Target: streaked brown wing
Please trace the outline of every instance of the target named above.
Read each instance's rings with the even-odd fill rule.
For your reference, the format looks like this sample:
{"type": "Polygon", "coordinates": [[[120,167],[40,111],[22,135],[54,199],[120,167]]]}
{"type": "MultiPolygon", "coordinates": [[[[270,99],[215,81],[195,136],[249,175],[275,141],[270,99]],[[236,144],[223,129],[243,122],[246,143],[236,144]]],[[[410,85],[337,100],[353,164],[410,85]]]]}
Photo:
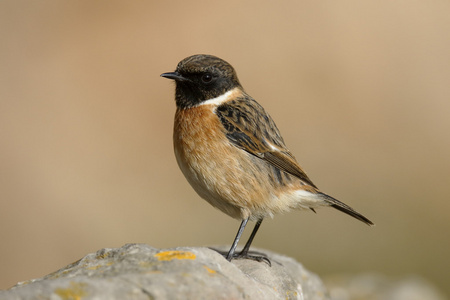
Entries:
{"type": "Polygon", "coordinates": [[[216,113],[225,129],[227,138],[237,147],[269,163],[273,166],[300,179],[305,183],[316,188],[316,187],[298,164],[293,156],[286,147],[279,131],[271,117],[265,111],[261,105],[248,96],[229,101],[217,107],[216,113]]]}

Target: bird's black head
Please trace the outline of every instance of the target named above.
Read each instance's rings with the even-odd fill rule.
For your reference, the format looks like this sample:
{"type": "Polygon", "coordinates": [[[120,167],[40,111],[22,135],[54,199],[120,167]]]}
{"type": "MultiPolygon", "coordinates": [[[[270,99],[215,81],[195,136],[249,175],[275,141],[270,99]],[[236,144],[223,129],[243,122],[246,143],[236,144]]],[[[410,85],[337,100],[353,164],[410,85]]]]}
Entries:
{"type": "Polygon", "coordinates": [[[176,93],[175,97],[177,107],[182,108],[188,108],[199,104],[204,101],[215,98],[236,87],[241,87],[235,71],[231,65],[225,61],[217,57],[210,55],[193,55],[182,60],[178,65],[175,72],[164,73],[160,76],[175,80],[176,84],[176,93]]]}

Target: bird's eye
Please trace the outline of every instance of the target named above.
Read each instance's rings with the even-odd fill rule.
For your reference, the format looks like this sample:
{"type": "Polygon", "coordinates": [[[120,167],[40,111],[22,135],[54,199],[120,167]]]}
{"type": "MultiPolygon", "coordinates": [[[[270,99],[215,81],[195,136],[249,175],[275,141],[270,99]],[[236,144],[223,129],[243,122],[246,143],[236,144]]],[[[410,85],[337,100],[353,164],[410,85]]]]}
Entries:
{"type": "Polygon", "coordinates": [[[213,78],[212,74],[208,73],[206,73],[202,75],[201,79],[203,83],[209,83],[211,82],[213,78]]]}

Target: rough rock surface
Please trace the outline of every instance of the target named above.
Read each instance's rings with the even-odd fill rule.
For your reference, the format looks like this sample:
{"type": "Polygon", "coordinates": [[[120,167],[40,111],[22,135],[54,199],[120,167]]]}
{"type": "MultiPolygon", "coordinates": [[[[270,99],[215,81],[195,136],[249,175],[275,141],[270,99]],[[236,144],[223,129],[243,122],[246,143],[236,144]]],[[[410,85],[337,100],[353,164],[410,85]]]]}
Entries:
{"type": "Polygon", "coordinates": [[[431,283],[417,275],[410,275],[400,278],[394,278],[378,273],[364,273],[356,275],[349,275],[339,274],[326,276],[324,280],[330,295],[333,300],[423,300],[444,300],[447,298],[431,283]]]}
{"type": "Polygon", "coordinates": [[[309,300],[328,299],[325,287],[317,276],[304,269],[302,265],[290,258],[265,251],[272,263],[271,267],[267,263],[248,260],[233,260],[231,264],[215,251],[208,248],[191,248],[185,247],[170,249],[157,249],[144,244],[128,244],[118,249],[103,249],[95,253],[89,254],[80,260],[42,278],[20,283],[8,290],[0,292],[0,299],[300,299],[309,300]]]}

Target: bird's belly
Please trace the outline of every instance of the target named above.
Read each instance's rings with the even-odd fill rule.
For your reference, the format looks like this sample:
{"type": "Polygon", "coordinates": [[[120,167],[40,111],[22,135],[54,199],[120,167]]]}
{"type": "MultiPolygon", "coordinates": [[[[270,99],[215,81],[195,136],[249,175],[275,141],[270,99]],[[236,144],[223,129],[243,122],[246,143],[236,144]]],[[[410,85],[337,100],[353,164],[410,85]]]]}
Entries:
{"type": "Polygon", "coordinates": [[[238,148],[230,143],[222,130],[220,122],[212,112],[202,107],[177,111],[174,129],[174,149],[178,164],[186,178],[197,193],[215,207],[234,218],[243,219],[248,217],[255,219],[269,215],[273,213],[269,207],[274,197],[273,185],[267,175],[267,166],[257,158],[238,148]]]}

